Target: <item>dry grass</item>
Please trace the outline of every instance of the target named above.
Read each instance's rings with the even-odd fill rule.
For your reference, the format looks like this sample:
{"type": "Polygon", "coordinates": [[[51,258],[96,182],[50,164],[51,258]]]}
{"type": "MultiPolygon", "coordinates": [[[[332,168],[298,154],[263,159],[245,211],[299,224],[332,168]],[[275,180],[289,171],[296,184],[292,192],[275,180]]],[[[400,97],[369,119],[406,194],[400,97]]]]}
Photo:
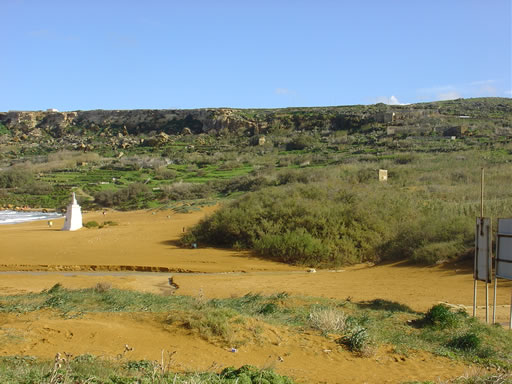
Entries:
{"type": "Polygon", "coordinates": [[[317,329],[324,333],[338,333],[343,332],[346,328],[346,323],[347,317],[342,311],[331,308],[326,309],[316,310],[309,314],[309,320],[312,327],[317,329]]]}
{"type": "Polygon", "coordinates": [[[108,291],[113,288],[111,283],[106,281],[102,281],[97,283],[94,288],[95,291],[100,293],[108,291]]]}

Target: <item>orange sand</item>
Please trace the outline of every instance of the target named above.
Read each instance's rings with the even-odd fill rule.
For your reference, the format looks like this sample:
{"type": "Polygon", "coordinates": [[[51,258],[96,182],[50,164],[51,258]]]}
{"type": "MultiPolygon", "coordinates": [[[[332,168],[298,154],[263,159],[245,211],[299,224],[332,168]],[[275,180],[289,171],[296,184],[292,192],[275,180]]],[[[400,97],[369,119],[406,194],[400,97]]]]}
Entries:
{"type": "MultiPolygon", "coordinates": [[[[69,232],[58,231],[63,220],[55,220],[53,230],[44,221],[0,227],[0,270],[8,271],[23,270],[108,270],[112,271],[131,270],[218,272],[215,274],[174,274],[174,281],[179,285],[178,294],[218,297],[239,296],[249,292],[269,294],[284,291],[297,295],[320,296],[359,301],[381,298],[400,302],[422,311],[439,302],[462,305],[471,311],[473,288],[471,270],[464,265],[417,267],[399,263],[375,266],[361,265],[334,271],[307,273],[305,269],[262,260],[246,252],[208,248],[182,249],[174,245],[184,227],[190,226],[215,208],[208,208],[202,211],[189,214],[143,211],[123,213],[109,211],[105,218],[99,213],[87,213],[83,220],[112,220],[118,222],[118,226],[69,232]],[[219,272],[245,271],[241,273],[219,274],[219,272]]],[[[356,357],[336,345],[332,339],[322,337],[314,332],[298,333],[286,329],[262,324],[263,332],[257,339],[251,339],[235,353],[228,352],[228,347],[206,342],[193,333],[164,323],[165,315],[145,314],[89,314],[81,318],[65,319],[51,312],[41,311],[24,315],[0,314],[0,354],[25,354],[52,358],[56,352],[88,353],[115,358],[127,343],[135,349],[123,359],[161,359],[161,350],[177,352],[172,368],[182,370],[213,369],[218,370],[221,366],[251,364],[262,367],[269,366],[304,383],[382,383],[455,377],[470,370],[465,365],[424,353],[414,353],[407,357],[398,356],[384,346],[371,358],[356,357]]],[[[142,274],[126,272],[121,275],[105,274],[86,275],[70,272],[36,274],[0,273],[0,288],[3,294],[41,291],[58,282],[69,288],[93,287],[97,282],[108,281],[115,287],[165,294],[173,293],[166,280],[174,273],[142,274]]],[[[498,321],[504,324],[508,319],[512,283],[500,281],[498,292],[498,321]]],[[[484,284],[480,283],[479,305],[484,304],[484,284]]],[[[479,317],[483,318],[485,311],[479,307],[479,317]]]]}

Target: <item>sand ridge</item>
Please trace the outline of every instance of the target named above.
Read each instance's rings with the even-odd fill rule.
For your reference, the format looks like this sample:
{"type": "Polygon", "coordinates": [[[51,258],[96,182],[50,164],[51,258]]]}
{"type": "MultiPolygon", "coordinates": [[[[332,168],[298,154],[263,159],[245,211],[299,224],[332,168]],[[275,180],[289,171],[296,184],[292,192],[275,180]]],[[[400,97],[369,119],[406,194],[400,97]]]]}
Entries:
{"type": "Polygon", "coordinates": [[[382,347],[372,357],[357,357],[336,344],[332,338],[321,336],[314,332],[297,333],[282,327],[263,325],[257,339],[253,338],[233,352],[229,346],[207,342],[191,331],[172,325],[165,324],[165,314],[90,313],[79,318],[66,319],[44,310],[36,318],[31,314],[20,315],[0,314],[0,336],[14,343],[3,342],[0,346],[0,355],[13,354],[49,357],[59,352],[70,353],[75,356],[88,353],[105,358],[121,361],[146,359],[160,361],[161,357],[175,351],[171,368],[176,371],[219,370],[227,366],[240,366],[246,364],[275,369],[279,373],[291,376],[301,383],[398,383],[406,378],[411,380],[444,379],[465,373],[469,370],[462,363],[420,352],[412,353],[407,357],[394,353],[387,347],[382,347]],[[125,345],[134,350],[123,354],[125,345]]]}

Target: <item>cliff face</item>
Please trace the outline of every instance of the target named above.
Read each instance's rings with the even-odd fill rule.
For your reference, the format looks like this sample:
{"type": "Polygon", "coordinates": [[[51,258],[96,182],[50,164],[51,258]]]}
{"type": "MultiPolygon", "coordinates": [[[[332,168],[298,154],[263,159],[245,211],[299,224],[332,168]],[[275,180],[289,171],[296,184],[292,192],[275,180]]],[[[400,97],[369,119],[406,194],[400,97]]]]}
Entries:
{"type": "Polygon", "coordinates": [[[99,110],[66,112],[16,111],[0,113],[0,143],[17,142],[46,143],[50,145],[63,140],[83,147],[85,139],[93,137],[112,138],[114,145],[131,145],[140,142],[139,134],[145,139],[158,137],[153,143],[165,140],[167,135],[196,134],[206,133],[218,135],[231,134],[249,136],[268,133],[277,130],[309,131],[313,130],[326,131],[345,130],[351,132],[363,131],[369,129],[380,129],[384,132],[399,132],[407,134],[440,132],[457,127],[469,126],[471,122],[485,119],[495,125],[490,129],[499,134],[512,134],[510,127],[512,120],[512,99],[484,98],[419,104],[403,106],[391,106],[382,104],[362,106],[270,109],[230,109],[226,108],[185,110],[99,110]]]}
{"type": "Polygon", "coordinates": [[[50,134],[54,137],[59,137],[75,127],[83,128],[95,132],[104,130],[132,134],[148,133],[154,131],[169,134],[192,133],[208,133],[225,129],[234,132],[239,132],[253,129],[258,124],[249,120],[229,109],[200,109],[196,110],[99,110],[68,112],[14,111],[0,114],[0,121],[6,128],[14,133],[20,132],[27,134],[36,129],[40,129],[50,134]]]}

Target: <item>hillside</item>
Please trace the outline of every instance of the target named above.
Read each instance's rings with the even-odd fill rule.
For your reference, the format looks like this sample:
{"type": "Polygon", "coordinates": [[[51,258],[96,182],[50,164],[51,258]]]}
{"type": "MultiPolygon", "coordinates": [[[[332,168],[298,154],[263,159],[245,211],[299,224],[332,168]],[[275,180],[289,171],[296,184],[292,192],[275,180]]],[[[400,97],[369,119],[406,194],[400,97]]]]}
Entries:
{"type": "MultiPolygon", "coordinates": [[[[480,98],[393,106],[385,104],[331,107],[271,109],[232,109],[228,108],[181,110],[102,110],[65,112],[41,111],[12,111],[0,113],[0,144],[5,146],[14,144],[29,152],[38,153],[60,149],[103,150],[107,147],[122,149],[145,146],[153,147],[171,144],[183,135],[206,134],[214,137],[232,135],[245,138],[260,135],[266,135],[284,132],[330,132],[345,131],[350,133],[373,132],[388,136],[405,135],[424,135],[456,136],[467,135],[512,136],[512,100],[504,98],[480,98]]],[[[0,158],[10,156],[3,153],[0,158]]]]}
{"type": "Polygon", "coordinates": [[[369,261],[408,259],[422,263],[440,262],[469,254],[473,245],[473,221],[479,210],[479,168],[486,167],[486,215],[512,215],[512,198],[507,187],[512,181],[510,166],[512,159],[512,99],[485,98],[396,106],[383,105],[262,110],[212,109],[172,111],[166,110],[47,112],[9,112],[0,115],[0,208],[22,207],[64,209],[69,201],[70,192],[74,190],[85,210],[111,208],[123,210],[155,208],[186,212],[207,205],[221,204],[222,208],[183,235],[182,245],[196,244],[255,250],[260,256],[287,263],[314,266],[333,266],[369,261]],[[378,169],[388,170],[388,181],[379,183],[378,169]]]}

